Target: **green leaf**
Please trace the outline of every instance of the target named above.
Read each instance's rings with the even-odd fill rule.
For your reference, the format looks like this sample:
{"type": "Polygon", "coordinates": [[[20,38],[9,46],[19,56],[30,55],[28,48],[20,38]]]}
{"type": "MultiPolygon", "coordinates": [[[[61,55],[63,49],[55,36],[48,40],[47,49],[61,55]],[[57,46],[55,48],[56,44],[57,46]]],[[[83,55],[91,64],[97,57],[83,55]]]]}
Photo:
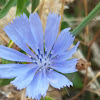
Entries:
{"type": "Polygon", "coordinates": [[[67,74],[66,75],[73,84],[74,87],[77,88],[82,88],[83,86],[83,84],[81,78],[76,71],[75,73],[71,73],[67,74]]]}
{"type": "Polygon", "coordinates": [[[62,22],[61,25],[61,30],[65,29],[66,27],[70,27],[69,26],[66,22],[62,22]]]}
{"type": "Polygon", "coordinates": [[[0,19],[4,17],[8,12],[13,5],[16,4],[17,0],[8,0],[8,1],[4,7],[4,8],[0,10],[0,19]]]}
{"type": "Polygon", "coordinates": [[[27,16],[28,18],[30,14],[29,11],[25,8],[24,8],[24,12],[27,16]]]}
{"type": "Polygon", "coordinates": [[[21,13],[22,15],[25,9],[25,5],[27,1],[28,0],[17,0],[17,9],[16,14],[18,17],[21,13]]]}
{"type": "Polygon", "coordinates": [[[32,5],[31,12],[33,13],[36,8],[38,5],[40,0],[32,0],[32,5]]]}
{"type": "Polygon", "coordinates": [[[86,26],[86,24],[87,26],[94,17],[95,19],[95,17],[100,11],[100,1],[95,8],[89,13],[87,17],[85,17],[85,18],[72,32],[72,34],[75,36],[79,34],[86,26]]]}
{"type": "Polygon", "coordinates": [[[2,86],[10,84],[10,82],[14,79],[0,79],[0,86],[2,86]]]}
{"type": "Polygon", "coordinates": [[[50,97],[46,96],[45,99],[46,100],[54,100],[50,97]]]}
{"type": "Polygon", "coordinates": [[[10,40],[8,44],[8,48],[10,44],[11,44],[12,40],[10,40]]]}
{"type": "Polygon", "coordinates": [[[6,4],[6,0],[0,0],[0,7],[5,5],[6,4]]]}

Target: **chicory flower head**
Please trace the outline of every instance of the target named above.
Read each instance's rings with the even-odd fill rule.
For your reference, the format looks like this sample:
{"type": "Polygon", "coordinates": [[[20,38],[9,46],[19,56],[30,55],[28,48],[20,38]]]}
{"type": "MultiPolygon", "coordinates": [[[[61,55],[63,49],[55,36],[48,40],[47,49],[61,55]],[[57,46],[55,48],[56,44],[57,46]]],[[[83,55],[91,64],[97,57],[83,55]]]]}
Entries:
{"type": "Polygon", "coordinates": [[[61,31],[61,32],[57,39],[57,37],[61,16],[57,15],[53,13],[49,13],[47,20],[45,32],[45,35],[43,35],[43,30],[41,22],[39,17],[37,13],[33,13],[35,14],[30,14],[29,18],[24,14],[19,17],[16,17],[13,21],[13,23],[9,23],[11,24],[5,26],[4,30],[11,40],[15,42],[19,47],[27,53],[27,55],[24,54],[16,50],[0,45],[0,57],[4,59],[20,62],[31,62],[27,64],[0,64],[0,78],[6,79],[15,78],[11,83],[17,87],[17,89],[22,89],[26,88],[26,96],[34,98],[38,100],[43,96],[43,98],[46,94],[49,84],[55,88],[59,89],[68,86],[68,87],[73,86],[73,84],[68,78],[58,72],[65,73],[72,73],[77,71],[76,67],[77,59],[70,59],[76,50],[79,44],[79,41],[72,49],[68,50],[68,49],[71,45],[73,42],[75,37],[73,37],[69,30],[71,28],[67,28],[61,31]]]}

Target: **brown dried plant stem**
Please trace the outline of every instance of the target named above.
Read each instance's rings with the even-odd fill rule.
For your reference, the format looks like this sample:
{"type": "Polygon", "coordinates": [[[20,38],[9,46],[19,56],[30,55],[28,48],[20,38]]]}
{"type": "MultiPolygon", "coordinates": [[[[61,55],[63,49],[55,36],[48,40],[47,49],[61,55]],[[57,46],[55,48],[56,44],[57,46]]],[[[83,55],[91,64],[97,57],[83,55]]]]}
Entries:
{"type": "Polygon", "coordinates": [[[99,97],[100,95],[100,86],[96,87],[99,89],[95,90],[88,87],[92,84],[90,83],[92,83],[100,76],[100,72],[98,72],[95,76],[87,85],[85,89],[87,91],[93,92],[94,93],[98,95],[99,97]]]}
{"type": "Polygon", "coordinates": [[[39,10],[39,14],[40,20],[42,15],[43,9],[43,5],[44,7],[45,0],[41,0],[44,2],[41,4],[41,6],[39,10]]]}
{"type": "Polygon", "coordinates": [[[0,37],[6,42],[7,45],[8,43],[8,42],[0,33],[0,37]]]}
{"type": "MultiPolygon", "coordinates": [[[[88,14],[88,9],[87,4],[87,0],[84,0],[85,13],[85,16],[89,15],[88,14]]],[[[85,37],[86,36],[88,35],[88,30],[89,32],[88,27],[87,25],[85,29],[86,31],[85,37]]]]}
{"type": "Polygon", "coordinates": [[[86,46],[88,46],[88,44],[84,42],[79,40],[80,39],[75,38],[76,43],[77,42],[80,41],[80,44],[82,44],[86,46]]]}
{"type": "MultiPolygon", "coordinates": [[[[94,81],[100,74],[99,72],[94,79],[88,83],[88,85],[86,85],[87,83],[87,77],[88,69],[87,68],[88,68],[87,66],[84,80],[84,86],[81,92],[79,93],[75,96],[70,99],[71,100],[75,100],[76,99],[86,91],[84,90],[88,90],[87,87],[87,86],[91,85],[89,84],[94,81]]],[[[89,61],[90,54],[90,50],[93,43],[97,38],[100,34],[100,29],[95,35],[92,41],[91,41],[89,45],[88,52],[87,60],[89,61]]]]}
{"type": "Polygon", "coordinates": [[[87,87],[91,85],[90,84],[96,80],[100,75],[100,72],[98,72],[95,76],[87,85],[87,87]]]}
{"type": "MultiPolygon", "coordinates": [[[[88,68],[87,66],[86,70],[84,82],[84,86],[82,91],[83,92],[79,93],[78,97],[79,96],[84,93],[86,89],[87,79],[88,68]]],[[[88,52],[88,56],[86,57],[90,57],[90,49],[93,43],[97,38],[100,34],[100,29],[98,33],[97,31],[97,33],[94,37],[94,38],[91,42],[89,46],[88,52]]],[[[86,59],[89,61],[89,58],[86,59]]]]}
{"type": "Polygon", "coordinates": [[[91,47],[95,40],[99,37],[100,33],[100,28],[97,33],[95,35],[93,39],[90,43],[88,49],[87,60],[89,61],[91,51],[91,47]]]}
{"type": "MultiPolygon", "coordinates": [[[[79,93],[75,96],[70,99],[71,100],[75,100],[76,99],[86,91],[84,90],[89,90],[85,88],[88,86],[89,86],[92,81],[88,83],[88,85],[86,87],[87,81],[87,77],[88,69],[87,71],[88,66],[86,69],[86,71],[84,81],[84,86],[81,92],[79,93]]],[[[89,45],[88,52],[87,60],[89,61],[90,54],[90,50],[93,43],[97,38],[100,34],[100,29],[95,35],[93,40],[91,41],[89,45]]],[[[93,80],[94,82],[95,78],[96,78],[100,75],[100,73],[96,75],[96,76],[93,80]]]]}
{"type": "MultiPolygon", "coordinates": [[[[82,91],[75,96],[70,99],[70,100],[74,100],[78,98],[78,97],[84,93],[86,84],[87,84],[87,79],[88,67],[87,67],[85,71],[86,71],[84,81],[84,85],[82,91]]],[[[86,17],[88,13],[87,8],[87,0],[84,0],[85,12],[86,17]]],[[[86,36],[88,33],[88,26],[86,26],[86,36]]]]}
{"type": "Polygon", "coordinates": [[[65,0],[62,0],[61,11],[60,9],[61,21],[60,22],[58,35],[59,35],[61,29],[61,25],[63,14],[65,2],[65,0]]]}
{"type": "Polygon", "coordinates": [[[87,79],[88,67],[86,67],[86,68],[85,72],[86,70],[85,75],[84,81],[83,92],[85,89],[85,87],[87,83],[87,79]]]}
{"type": "Polygon", "coordinates": [[[35,10],[34,11],[33,13],[37,12],[43,4],[45,0],[42,0],[35,10]]]}

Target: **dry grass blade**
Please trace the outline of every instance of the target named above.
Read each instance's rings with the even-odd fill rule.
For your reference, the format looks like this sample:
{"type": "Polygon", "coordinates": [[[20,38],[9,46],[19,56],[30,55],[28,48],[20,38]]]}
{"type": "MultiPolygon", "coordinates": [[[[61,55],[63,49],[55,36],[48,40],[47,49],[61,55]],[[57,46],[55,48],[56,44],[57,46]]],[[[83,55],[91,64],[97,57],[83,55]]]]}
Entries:
{"type": "Polygon", "coordinates": [[[8,43],[8,42],[0,33],[0,37],[4,40],[7,45],[8,43]]]}
{"type": "Polygon", "coordinates": [[[45,1],[46,0],[42,0],[35,10],[34,9],[34,13],[38,11],[45,1]]]}
{"type": "Polygon", "coordinates": [[[100,72],[98,72],[94,78],[87,84],[87,87],[91,85],[90,84],[96,80],[100,75],[100,72]]]}
{"type": "Polygon", "coordinates": [[[65,0],[62,0],[61,11],[60,10],[61,19],[59,27],[59,31],[58,35],[59,35],[61,27],[61,25],[63,14],[65,2],[65,0]]]}

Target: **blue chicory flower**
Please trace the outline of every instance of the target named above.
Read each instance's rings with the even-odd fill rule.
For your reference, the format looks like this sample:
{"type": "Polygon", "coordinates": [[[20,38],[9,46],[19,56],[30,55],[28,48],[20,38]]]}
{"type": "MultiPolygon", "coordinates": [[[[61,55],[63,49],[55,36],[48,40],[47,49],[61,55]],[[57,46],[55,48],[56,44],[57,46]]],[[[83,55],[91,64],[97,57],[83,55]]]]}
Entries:
{"type": "Polygon", "coordinates": [[[27,55],[24,54],[16,50],[0,45],[0,57],[4,59],[20,62],[30,62],[30,64],[0,64],[0,78],[6,79],[15,78],[11,83],[17,87],[17,89],[22,89],[26,88],[26,94],[30,99],[32,96],[33,100],[34,98],[38,100],[43,96],[43,98],[46,94],[49,84],[55,88],[59,89],[68,86],[68,87],[73,86],[73,84],[68,78],[58,72],[65,73],[72,73],[77,71],[76,67],[77,59],[70,59],[76,50],[79,44],[79,41],[72,49],[68,50],[68,49],[71,45],[73,42],[75,37],[69,32],[70,28],[67,28],[61,31],[61,32],[57,39],[57,37],[61,16],[51,13],[48,15],[45,32],[45,35],[43,35],[43,30],[41,22],[39,17],[37,13],[33,13],[35,14],[30,14],[29,18],[24,14],[19,17],[19,16],[14,19],[13,22],[8,25],[5,26],[4,30],[11,40],[15,42],[19,47],[27,53],[27,55]],[[32,48],[34,52],[31,51],[32,48]]]}

